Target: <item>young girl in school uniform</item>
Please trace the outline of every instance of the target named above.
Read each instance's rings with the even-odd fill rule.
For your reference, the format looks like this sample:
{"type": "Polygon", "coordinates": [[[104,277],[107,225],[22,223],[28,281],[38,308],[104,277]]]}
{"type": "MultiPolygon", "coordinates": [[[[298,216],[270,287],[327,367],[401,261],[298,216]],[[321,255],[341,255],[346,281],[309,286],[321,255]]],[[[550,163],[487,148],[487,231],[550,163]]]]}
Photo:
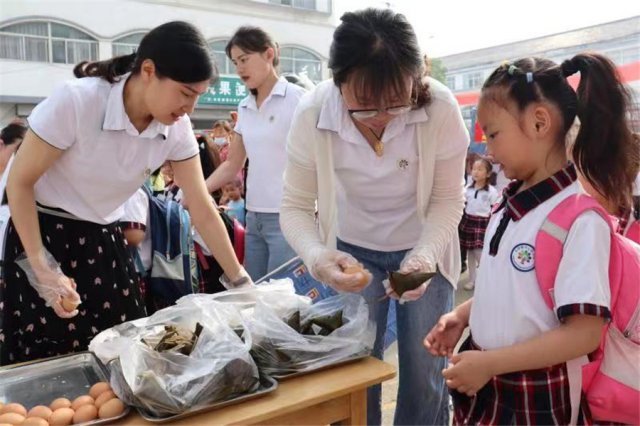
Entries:
{"type": "Polygon", "coordinates": [[[464,285],[465,290],[473,290],[476,277],[476,272],[480,262],[485,233],[491,212],[491,208],[497,201],[499,197],[498,191],[489,182],[492,166],[488,159],[480,158],[473,163],[471,173],[472,181],[465,189],[466,206],[459,227],[460,246],[467,252],[467,258],[469,273],[469,282],[464,285]]]}
{"type": "MultiPolygon", "coordinates": [[[[555,284],[555,312],[547,308],[536,280],[535,237],[548,213],[567,197],[583,191],[577,180],[576,166],[567,162],[564,140],[577,115],[582,125],[572,149],[572,156],[587,181],[621,205],[627,205],[632,182],[625,170],[639,167],[638,146],[626,120],[627,92],[617,76],[614,64],[604,56],[584,53],[565,61],[559,66],[552,61],[536,58],[523,59],[497,68],[483,85],[478,111],[479,121],[488,137],[488,148],[498,162],[502,164],[507,177],[515,180],[506,189],[501,203],[495,208],[487,230],[474,298],[442,317],[424,340],[429,353],[450,356],[451,366],[442,372],[454,398],[454,424],[569,424],[572,414],[566,362],[586,355],[598,348],[603,325],[610,319],[609,260],[610,236],[608,224],[595,212],[589,211],[579,217],[569,231],[555,284]],[[458,354],[452,357],[453,348],[468,324],[471,332],[458,354]],[[568,83],[567,77],[579,72],[582,77],[576,93],[568,83]]],[[[577,423],[587,424],[591,421],[588,405],[582,397],[577,423]]]]}
{"type": "Polygon", "coordinates": [[[122,215],[123,203],[168,159],[193,207],[192,220],[216,255],[233,286],[251,282],[236,258],[223,225],[207,193],[198,158],[198,148],[187,114],[192,112],[200,93],[204,93],[218,73],[211,61],[206,41],[196,28],[184,22],[170,22],[153,29],[143,39],[136,53],[101,62],[80,64],[73,70],[78,80],[67,82],[34,109],[29,119],[30,130],[17,154],[8,180],[7,189],[12,217],[6,243],[6,285],[1,289],[0,320],[0,364],[6,364],[84,350],[95,334],[116,324],[143,316],[145,311],[139,296],[137,277],[118,220],[122,215]],[[35,278],[30,281],[15,259],[24,254],[35,278]],[[61,273],[46,260],[51,255],[60,266],[61,273]]]}

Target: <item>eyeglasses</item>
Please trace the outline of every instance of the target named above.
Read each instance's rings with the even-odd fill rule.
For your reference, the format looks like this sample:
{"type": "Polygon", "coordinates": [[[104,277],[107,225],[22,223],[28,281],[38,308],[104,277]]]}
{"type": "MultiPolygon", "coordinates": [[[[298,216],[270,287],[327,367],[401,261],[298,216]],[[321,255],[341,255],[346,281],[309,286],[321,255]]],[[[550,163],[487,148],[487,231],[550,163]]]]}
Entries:
{"type": "Polygon", "coordinates": [[[400,106],[389,107],[382,109],[348,109],[348,113],[354,118],[359,120],[372,118],[381,113],[386,113],[393,116],[397,116],[408,112],[412,109],[412,105],[404,105],[400,106]]]}

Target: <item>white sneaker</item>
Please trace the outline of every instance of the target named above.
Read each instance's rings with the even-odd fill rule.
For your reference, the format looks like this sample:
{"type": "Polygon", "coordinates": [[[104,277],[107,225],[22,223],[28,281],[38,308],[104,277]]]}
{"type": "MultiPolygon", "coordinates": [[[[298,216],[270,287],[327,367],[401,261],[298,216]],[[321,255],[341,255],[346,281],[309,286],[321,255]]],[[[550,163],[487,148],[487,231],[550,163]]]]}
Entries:
{"type": "Polygon", "coordinates": [[[474,282],[469,282],[463,285],[464,289],[469,291],[474,290],[475,286],[474,282]]]}

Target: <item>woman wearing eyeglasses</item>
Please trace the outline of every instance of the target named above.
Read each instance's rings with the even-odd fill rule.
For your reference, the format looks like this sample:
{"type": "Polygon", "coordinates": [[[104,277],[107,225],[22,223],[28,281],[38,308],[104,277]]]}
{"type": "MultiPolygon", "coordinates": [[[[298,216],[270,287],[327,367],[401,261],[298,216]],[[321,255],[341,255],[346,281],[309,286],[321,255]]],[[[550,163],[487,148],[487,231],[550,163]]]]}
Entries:
{"type": "MultiPolygon", "coordinates": [[[[333,80],[322,83],[297,106],[288,140],[288,155],[281,212],[281,226],[286,238],[317,279],[340,291],[360,292],[369,304],[371,318],[378,325],[373,354],[381,360],[390,299],[397,304],[398,349],[400,372],[395,424],[448,424],[448,395],[441,371],[446,365],[446,358],[435,358],[425,352],[422,341],[439,316],[452,309],[454,289],[459,277],[460,267],[457,228],[464,206],[462,175],[469,138],[456,100],[446,87],[423,74],[423,62],[414,31],[404,16],[388,10],[367,9],[343,15],[334,35],[330,53],[329,67],[333,73],[333,80]],[[411,272],[437,272],[434,278],[400,297],[392,291],[386,291],[383,282],[390,271],[411,272]],[[360,264],[369,272],[350,274],[348,267],[360,264]],[[313,220],[317,200],[319,227],[313,220]]],[[[369,391],[367,424],[380,424],[380,385],[369,391]]]]}

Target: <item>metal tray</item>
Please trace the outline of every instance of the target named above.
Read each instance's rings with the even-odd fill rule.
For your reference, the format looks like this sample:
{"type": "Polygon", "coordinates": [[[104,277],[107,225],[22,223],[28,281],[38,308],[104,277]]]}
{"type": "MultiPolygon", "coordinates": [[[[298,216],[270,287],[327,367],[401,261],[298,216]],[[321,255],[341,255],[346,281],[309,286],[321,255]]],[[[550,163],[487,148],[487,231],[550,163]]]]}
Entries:
{"type": "MultiPolygon", "coordinates": [[[[0,403],[17,402],[29,409],[37,405],[48,405],[56,398],[64,397],[72,400],[81,395],[88,394],[90,387],[97,382],[109,382],[109,374],[107,370],[97,357],[91,352],[81,352],[15,367],[0,370],[0,403]]],[[[124,412],[119,416],[107,419],[98,419],[82,424],[87,426],[108,423],[124,417],[129,413],[130,409],[126,407],[124,412]]]]}
{"type": "Polygon", "coordinates": [[[327,364],[318,366],[310,369],[299,371],[294,373],[278,375],[279,374],[272,374],[271,377],[280,381],[282,381],[293,378],[313,373],[331,368],[353,362],[366,358],[371,355],[367,354],[360,354],[358,355],[354,355],[337,362],[327,364]]]}
{"type": "Polygon", "coordinates": [[[174,421],[205,412],[236,404],[257,398],[275,391],[278,385],[277,381],[270,377],[266,376],[261,376],[260,381],[260,387],[254,392],[223,401],[216,402],[211,404],[200,407],[196,407],[179,414],[167,417],[156,417],[142,409],[137,407],[136,408],[142,418],[150,422],[157,423],[162,423],[174,421]]]}

